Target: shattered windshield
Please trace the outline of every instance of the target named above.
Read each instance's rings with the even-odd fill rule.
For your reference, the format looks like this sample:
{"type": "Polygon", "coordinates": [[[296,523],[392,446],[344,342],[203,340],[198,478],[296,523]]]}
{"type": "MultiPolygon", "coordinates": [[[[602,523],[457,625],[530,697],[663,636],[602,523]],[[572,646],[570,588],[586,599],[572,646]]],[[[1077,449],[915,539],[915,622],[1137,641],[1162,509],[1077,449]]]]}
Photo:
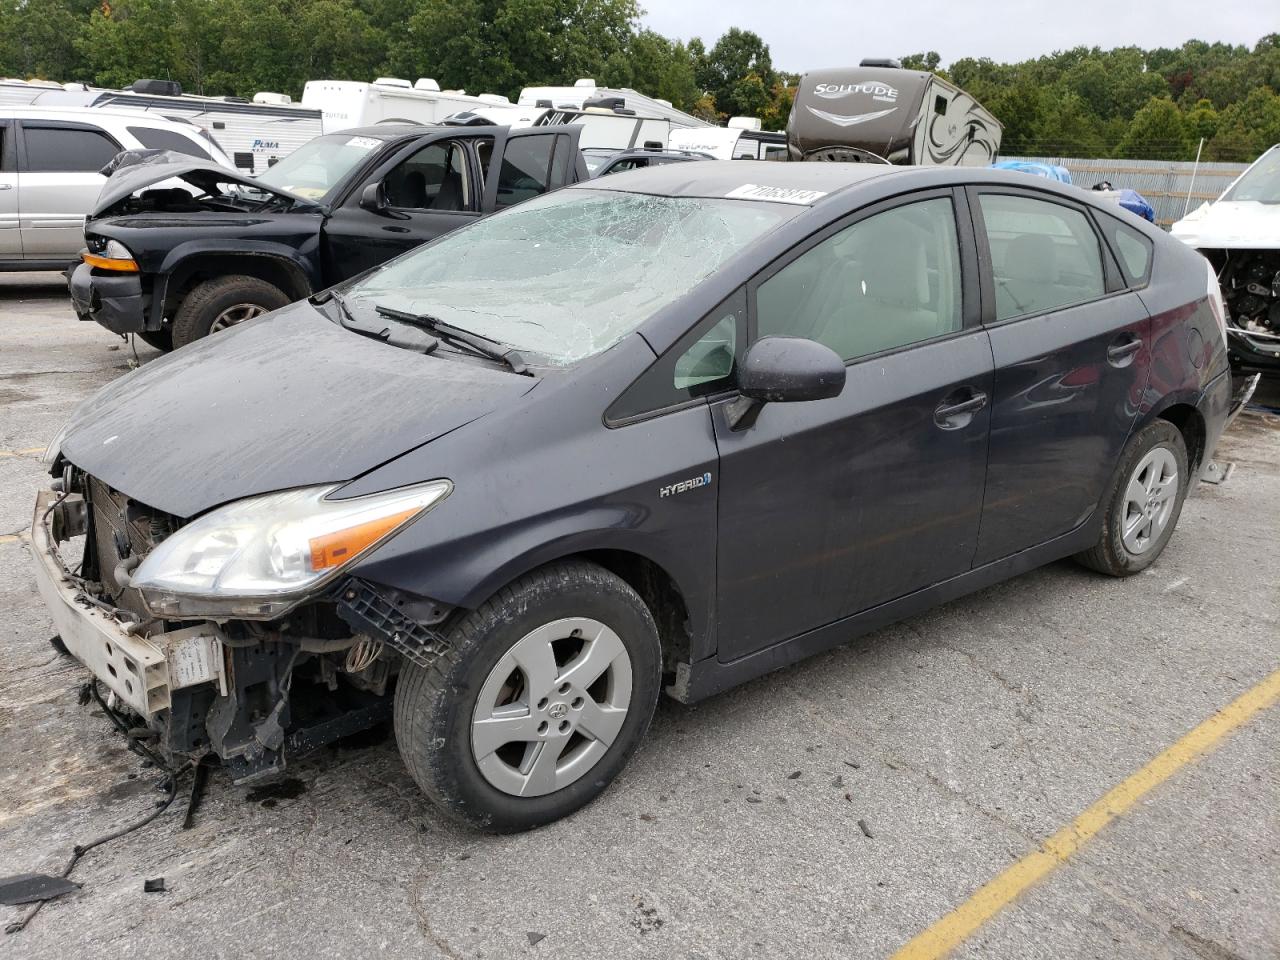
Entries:
{"type": "Polygon", "coordinates": [[[804,208],[733,200],[658,196],[573,188],[530,201],[458,231],[382,267],[347,292],[347,299],[354,310],[377,306],[430,316],[484,337],[539,356],[554,364],[569,364],[610,347],[661,308],[681,297],[754,239],[804,208]]]}
{"type": "Polygon", "coordinates": [[[1233,201],[1252,201],[1270,204],[1280,204],[1280,148],[1274,147],[1266,153],[1223,195],[1222,200],[1233,201]]]}
{"type": "Polygon", "coordinates": [[[258,181],[268,186],[283,189],[311,200],[322,200],[344,177],[373,151],[382,146],[384,142],[378,138],[338,134],[318,137],[301,146],[256,177],[258,181]]]}

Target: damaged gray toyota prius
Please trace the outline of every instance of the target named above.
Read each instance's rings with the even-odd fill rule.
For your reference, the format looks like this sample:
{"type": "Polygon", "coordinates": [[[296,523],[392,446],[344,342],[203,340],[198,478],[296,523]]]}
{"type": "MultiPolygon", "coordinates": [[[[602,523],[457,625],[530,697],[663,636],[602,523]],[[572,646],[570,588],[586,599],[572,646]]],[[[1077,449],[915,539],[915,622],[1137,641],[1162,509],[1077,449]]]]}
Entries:
{"type": "Polygon", "coordinates": [[[32,534],[38,583],[63,642],[172,762],[217,758],[236,783],[278,776],[291,756],[390,718],[409,773],[451,815],[493,832],[527,829],[569,814],[603,792],[644,736],[661,690],[689,703],[951,598],[1068,555],[1115,577],[1144,570],[1168,544],[1184,500],[1229,418],[1230,392],[1223,314],[1213,273],[1197,253],[1119,210],[1064,186],[989,170],[732,161],[674,165],[581,184],[525,203],[427,244],[357,279],[143,366],[84,403],[49,446],[51,488],[38,495],[32,534]]]}

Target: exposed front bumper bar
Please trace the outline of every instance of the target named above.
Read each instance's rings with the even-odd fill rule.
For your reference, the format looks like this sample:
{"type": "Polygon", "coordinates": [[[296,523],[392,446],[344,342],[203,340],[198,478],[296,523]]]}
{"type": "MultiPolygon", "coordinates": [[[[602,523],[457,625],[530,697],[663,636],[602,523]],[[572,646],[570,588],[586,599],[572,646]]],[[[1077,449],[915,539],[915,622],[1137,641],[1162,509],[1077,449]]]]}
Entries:
{"type": "Polygon", "coordinates": [[[64,571],[45,517],[60,495],[47,489],[37,496],[31,533],[36,582],[55,627],[68,651],[136,713],[148,719],[156,712],[170,707],[172,690],[206,682],[224,683],[225,670],[220,630],[212,623],[148,637],[134,635],[126,625],[109,612],[88,602],[80,588],[64,571]]]}

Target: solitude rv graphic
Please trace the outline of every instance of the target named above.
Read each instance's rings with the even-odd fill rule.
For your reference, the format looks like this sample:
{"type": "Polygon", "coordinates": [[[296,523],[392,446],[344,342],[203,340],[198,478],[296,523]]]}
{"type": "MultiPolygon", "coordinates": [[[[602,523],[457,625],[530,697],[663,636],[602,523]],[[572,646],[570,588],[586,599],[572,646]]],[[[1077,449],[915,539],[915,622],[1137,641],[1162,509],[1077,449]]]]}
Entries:
{"type": "Polygon", "coordinates": [[[851,115],[845,115],[819,109],[811,105],[806,105],[807,111],[823,120],[841,127],[847,127],[886,117],[895,111],[899,92],[895,87],[881,80],[868,80],[856,83],[817,83],[814,88],[815,96],[824,100],[838,100],[855,94],[869,96],[872,100],[895,105],[886,109],[851,115]]]}

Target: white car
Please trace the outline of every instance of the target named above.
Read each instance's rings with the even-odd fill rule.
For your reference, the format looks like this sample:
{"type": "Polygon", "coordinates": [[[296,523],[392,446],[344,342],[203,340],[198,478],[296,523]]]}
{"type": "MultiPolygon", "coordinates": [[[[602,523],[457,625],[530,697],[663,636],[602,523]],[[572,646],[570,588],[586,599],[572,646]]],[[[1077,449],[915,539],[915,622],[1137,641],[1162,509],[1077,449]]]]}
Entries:
{"type": "Polygon", "coordinates": [[[0,271],[61,269],[78,260],[84,244],[83,227],[85,216],[95,203],[105,178],[99,171],[123,149],[169,149],[232,167],[231,161],[212,137],[194,124],[134,111],[76,108],[5,106],[0,107],[0,271]]]}
{"type": "Polygon", "coordinates": [[[1280,143],[1265,152],[1212,203],[1205,203],[1172,226],[1172,235],[1200,251],[1210,262],[1218,276],[1228,315],[1229,355],[1234,371],[1239,374],[1261,373],[1280,377],[1280,143]]]}

